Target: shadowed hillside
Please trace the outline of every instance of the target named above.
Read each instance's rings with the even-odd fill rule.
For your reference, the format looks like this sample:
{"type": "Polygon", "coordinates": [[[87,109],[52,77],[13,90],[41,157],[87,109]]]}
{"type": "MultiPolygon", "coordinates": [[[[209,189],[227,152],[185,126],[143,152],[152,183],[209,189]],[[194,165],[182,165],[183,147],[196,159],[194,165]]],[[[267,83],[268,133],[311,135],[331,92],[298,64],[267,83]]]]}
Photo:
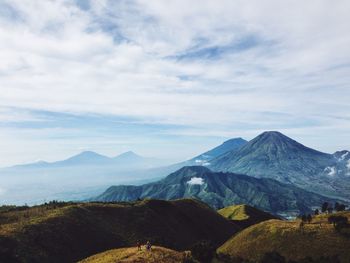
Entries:
{"type": "Polygon", "coordinates": [[[222,209],[218,210],[218,213],[227,218],[233,221],[238,225],[244,228],[267,220],[274,219],[279,219],[277,217],[258,209],[248,205],[235,205],[226,207],[222,209]]]}
{"type": "Polygon", "coordinates": [[[98,203],[64,204],[60,207],[56,206],[43,206],[16,211],[7,211],[0,213],[0,262],[73,262],[103,251],[115,248],[134,246],[138,240],[145,243],[148,239],[154,244],[178,250],[188,250],[192,245],[200,240],[209,240],[218,247],[235,233],[239,228],[203,203],[194,200],[184,199],[185,200],[169,201],[149,200],[133,203],[108,204],[98,203]]]}
{"type": "MultiPolygon", "coordinates": [[[[338,256],[341,263],[346,263],[350,262],[350,230],[348,226],[340,230],[336,230],[333,225],[328,223],[328,215],[315,216],[311,223],[306,223],[302,229],[299,220],[293,221],[269,220],[250,227],[246,229],[234,236],[218,249],[218,254],[229,256],[235,258],[239,257],[250,260],[254,262],[261,260],[265,253],[273,252],[277,252],[288,260],[294,260],[299,261],[307,257],[310,257],[318,262],[317,258],[338,256]]],[[[341,212],[336,214],[350,218],[350,212],[341,212]]],[[[328,263],[333,261],[324,261],[328,263]]]]}

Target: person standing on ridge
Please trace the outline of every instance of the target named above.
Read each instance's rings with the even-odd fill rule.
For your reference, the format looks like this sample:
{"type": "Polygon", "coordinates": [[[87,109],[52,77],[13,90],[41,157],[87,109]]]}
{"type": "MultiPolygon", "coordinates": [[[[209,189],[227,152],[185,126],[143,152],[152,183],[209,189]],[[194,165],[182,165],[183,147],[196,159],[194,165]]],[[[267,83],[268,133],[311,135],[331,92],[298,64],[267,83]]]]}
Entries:
{"type": "Polygon", "coordinates": [[[146,245],[146,249],[149,251],[151,251],[151,248],[152,246],[150,242],[151,241],[147,241],[146,245]]]}
{"type": "Polygon", "coordinates": [[[141,251],[142,249],[141,243],[138,239],[137,244],[138,251],[141,251]]]}

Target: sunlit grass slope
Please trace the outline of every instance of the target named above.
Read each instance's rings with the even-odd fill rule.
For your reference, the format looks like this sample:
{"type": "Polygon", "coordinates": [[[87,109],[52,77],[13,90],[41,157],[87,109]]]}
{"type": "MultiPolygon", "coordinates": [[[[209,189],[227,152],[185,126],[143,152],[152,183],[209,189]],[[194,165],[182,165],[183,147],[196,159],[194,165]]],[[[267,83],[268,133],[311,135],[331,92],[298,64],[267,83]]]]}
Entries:
{"type": "MultiPolygon", "coordinates": [[[[261,259],[264,254],[268,252],[277,252],[289,260],[299,260],[308,257],[315,259],[328,256],[339,255],[340,261],[346,263],[350,262],[350,232],[348,228],[344,229],[340,232],[336,231],[332,225],[327,222],[328,215],[321,215],[313,218],[312,224],[305,224],[304,231],[299,227],[300,220],[290,221],[273,220],[265,221],[247,228],[230,239],[218,249],[218,253],[235,257],[240,257],[255,262],[261,259]]],[[[350,212],[341,212],[337,214],[350,217],[350,212]]]]}
{"type": "Polygon", "coordinates": [[[227,218],[234,221],[237,224],[243,227],[247,227],[261,222],[264,221],[272,219],[278,219],[278,218],[270,214],[258,209],[248,205],[242,204],[240,205],[235,205],[226,207],[222,209],[218,210],[218,213],[227,218]]]}
{"type": "Polygon", "coordinates": [[[130,263],[179,263],[183,262],[185,256],[185,252],[179,252],[172,250],[160,247],[153,247],[151,252],[144,249],[142,251],[138,251],[136,247],[132,247],[128,248],[123,248],[110,250],[105,252],[94,255],[90,257],[79,262],[80,263],[113,263],[117,262],[130,263]]]}

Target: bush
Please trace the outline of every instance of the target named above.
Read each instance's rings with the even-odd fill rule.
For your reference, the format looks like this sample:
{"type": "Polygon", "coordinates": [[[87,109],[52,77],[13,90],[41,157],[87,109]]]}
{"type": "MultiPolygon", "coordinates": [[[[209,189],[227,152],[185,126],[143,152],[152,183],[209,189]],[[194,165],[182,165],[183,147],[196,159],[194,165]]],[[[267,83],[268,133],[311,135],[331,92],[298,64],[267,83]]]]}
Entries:
{"type": "Polygon", "coordinates": [[[191,251],[193,258],[203,263],[210,263],[216,254],[216,248],[212,245],[210,241],[208,241],[204,240],[206,241],[201,241],[197,243],[192,246],[191,251]]]}
{"type": "Polygon", "coordinates": [[[286,259],[281,255],[277,252],[269,252],[265,253],[261,261],[261,263],[286,263],[286,259]]]}
{"type": "Polygon", "coordinates": [[[337,230],[339,230],[347,226],[348,222],[348,218],[344,216],[337,216],[336,215],[328,217],[328,222],[332,224],[333,224],[334,228],[337,230]]]}

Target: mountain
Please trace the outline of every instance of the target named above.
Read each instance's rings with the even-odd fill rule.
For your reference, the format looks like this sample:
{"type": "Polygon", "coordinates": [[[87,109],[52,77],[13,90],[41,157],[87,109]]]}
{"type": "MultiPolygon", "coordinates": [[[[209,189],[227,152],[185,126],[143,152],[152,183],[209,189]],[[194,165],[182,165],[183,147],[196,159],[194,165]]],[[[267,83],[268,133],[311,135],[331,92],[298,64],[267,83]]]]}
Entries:
{"type": "Polygon", "coordinates": [[[211,160],[225,153],[229,152],[233,152],[237,150],[247,143],[247,141],[241,138],[234,138],[224,142],[220,145],[208,151],[188,160],[165,167],[157,168],[153,170],[154,174],[161,175],[164,177],[169,174],[176,171],[185,166],[206,166],[210,165],[210,160],[211,160]]]}
{"type": "Polygon", "coordinates": [[[350,177],[350,152],[346,150],[342,150],[344,151],[338,151],[333,154],[333,156],[334,160],[333,165],[329,166],[324,169],[324,174],[332,178],[338,178],[336,177],[342,178],[346,178],[346,179],[350,177]]]}
{"type": "Polygon", "coordinates": [[[188,250],[192,245],[201,240],[210,240],[217,247],[224,243],[227,239],[237,232],[240,228],[222,216],[205,204],[195,200],[186,199],[174,201],[148,200],[130,203],[53,203],[34,207],[10,208],[6,211],[0,211],[0,262],[12,263],[17,262],[47,263],[76,262],[90,256],[110,249],[134,246],[139,239],[143,244],[149,239],[153,245],[166,247],[177,250],[188,250]]]}
{"type": "MultiPolygon", "coordinates": [[[[215,171],[221,171],[239,173],[245,174],[250,176],[276,179],[284,183],[294,184],[299,187],[319,193],[334,197],[350,198],[350,192],[348,192],[346,186],[350,186],[350,180],[348,180],[341,185],[335,186],[334,179],[339,161],[335,156],[340,154],[334,155],[317,151],[307,147],[286,136],[279,132],[272,131],[262,133],[242,147],[237,151],[228,152],[210,161],[209,168],[215,171]]],[[[345,169],[345,162],[343,162],[343,169],[345,169]]],[[[347,157],[343,152],[345,161],[347,157]]]]}
{"type": "Polygon", "coordinates": [[[144,157],[141,156],[137,154],[132,151],[128,151],[128,152],[123,153],[113,158],[115,160],[120,162],[127,161],[125,162],[135,161],[139,161],[144,160],[144,157]]]}
{"type": "Polygon", "coordinates": [[[81,165],[89,165],[108,164],[111,160],[112,159],[106,156],[102,155],[101,155],[92,151],[85,151],[62,161],[58,161],[50,164],[53,166],[60,166],[81,165]]]}
{"type": "Polygon", "coordinates": [[[247,141],[241,138],[234,138],[224,142],[220,145],[210,150],[191,159],[187,161],[186,166],[192,165],[210,165],[209,161],[225,153],[235,151],[239,149],[247,143],[247,141]]]}
{"type": "MultiPolygon", "coordinates": [[[[224,243],[217,251],[222,256],[231,258],[232,261],[227,262],[253,262],[261,262],[265,253],[276,252],[285,258],[285,261],[262,261],[265,262],[301,262],[334,263],[338,262],[342,263],[346,263],[350,262],[350,241],[349,236],[350,232],[348,227],[336,232],[333,225],[328,223],[328,217],[331,215],[321,215],[314,217],[311,224],[305,224],[303,230],[299,228],[300,220],[289,221],[273,220],[265,221],[245,229],[224,243]],[[234,258],[241,258],[241,261],[233,261],[234,258]],[[339,262],[333,258],[338,256],[339,262]]],[[[350,220],[350,211],[337,213],[336,215],[346,217],[350,220]]]]}
{"type": "Polygon", "coordinates": [[[66,159],[50,163],[42,161],[0,169],[0,174],[2,194],[0,204],[37,204],[42,203],[48,200],[81,200],[96,195],[96,190],[100,193],[109,186],[115,183],[130,183],[139,184],[159,179],[160,177],[154,168],[166,165],[166,161],[154,158],[145,157],[138,155],[133,152],[127,152],[115,157],[109,157],[90,151],[85,151],[66,159]]]}
{"type": "Polygon", "coordinates": [[[240,204],[242,205],[235,205],[226,207],[219,210],[218,209],[218,213],[227,218],[231,220],[243,228],[245,228],[258,223],[272,219],[280,219],[280,218],[256,208],[245,204],[240,204]]]}
{"type": "Polygon", "coordinates": [[[147,263],[175,263],[184,262],[185,258],[185,253],[172,250],[168,249],[162,247],[154,246],[151,253],[150,253],[144,249],[140,251],[135,247],[115,249],[100,253],[78,262],[79,263],[113,263],[117,262],[130,263],[140,262],[147,263]]]}
{"type": "Polygon", "coordinates": [[[207,168],[202,166],[194,166],[190,167],[185,167],[169,175],[165,178],[156,182],[138,186],[126,185],[113,186],[109,188],[101,195],[91,200],[100,201],[130,201],[138,199],[150,198],[170,200],[181,198],[194,197],[199,199],[215,208],[219,208],[235,204],[245,203],[263,210],[281,214],[287,212],[297,214],[301,212],[308,211],[314,206],[318,206],[329,199],[320,195],[312,193],[292,185],[284,184],[275,180],[264,178],[256,178],[244,175],[231,173],[213,172],[207,168]]]}

